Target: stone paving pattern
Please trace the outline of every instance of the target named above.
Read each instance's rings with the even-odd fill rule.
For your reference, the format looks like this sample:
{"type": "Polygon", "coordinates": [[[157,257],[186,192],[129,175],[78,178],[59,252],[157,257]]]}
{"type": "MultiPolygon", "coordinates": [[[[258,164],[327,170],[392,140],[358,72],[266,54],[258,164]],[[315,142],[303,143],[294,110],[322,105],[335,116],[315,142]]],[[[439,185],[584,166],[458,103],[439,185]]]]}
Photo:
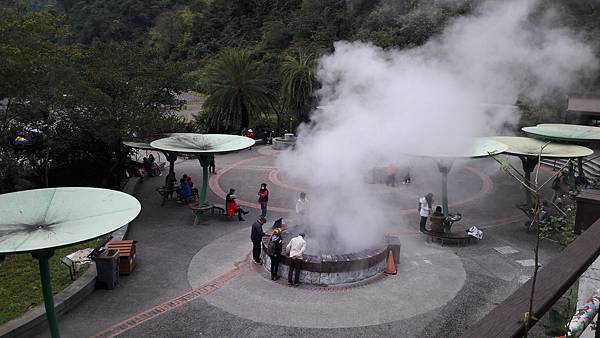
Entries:
{"type": "MultiPolygon", "coordinates": [[[[476,244],[459,247],[428,243],[418,232],[418,217],[414,211],[416,198],[428,191],[439,192],[436,170],[425,174],[432,177],[421,180],[416,176],[411,185],[394,188],[374,185],[388,200],[390,213],[397,216],[400,224],[390,225],[389,231],[401,235],[402,248],[398,276],[375,277],[372,282],[337,289],[302,286],[298,288],[287,287],[282,281],[272,282],[263,268],[248,262],[250,226],[261,211],[253,208],[244,222],[217,216],[205,217],[199,225],[193,225],[193,214],[186,206],[170,202],[161,207],[155,188],[162,185],[164,177],[150,178],[144,181],[136,195],[142,203],[142,212],[130,227],[128,238],[138,241],[138,265],[132,275],[121,278],[115,290],[97,290],[63,318],[59,322],[63,337],[102,336],[141,337],[186,337],[195,336],[218,337],[308,336],[329,337],[450,337],[459,334],[506,297],[532,274],[531,268],[518,263],[532,258],[534,234],[526,229],[515,205],[523,201],[523,190],[490,160],[467,161],[466,166],[453,168],[449,177],[452,209],[464,213],[463,225],[476,224],[484,229],[484,239],[476,244]],[[156,313],[148,320],[137,322],[143,313],[156,313]],[[151,312],[166,304],[172,304],[166,311],[151,312]],[[125,330],[114,329],[131,319],[125,330]],[[475,201],[468,199],[483,191],[475,201]]],[[[297,192],[289,187],[300,186],[275,170],[274,151],[257,145],[253,150],[217,156],[217,170],[232,165],[231,169],[211,182],[222,190],[209,192],[209,200],[220,201],[222,192],[235,186],[238,197],[252,205],[256,202],[256,191],[260,182],[268,182],[272,198],[272,206],[284,211],[293,207],[297,192]],[[285,186],[276,186],[270,178],[282,182],[285,186]]],[[[196,183],[201,181],[201,169],[196,159],[177,162],[176,173],[191,175],[196,183]]],[[[540,255],[542,265],[560,250],[554,243],[543,242],[540,255]]],[[[271,221],[286,214],[270,211],[268,217],[271,221]]],[[[47,332],[40,332],[39,337],[47,337],[47,332]]]]}

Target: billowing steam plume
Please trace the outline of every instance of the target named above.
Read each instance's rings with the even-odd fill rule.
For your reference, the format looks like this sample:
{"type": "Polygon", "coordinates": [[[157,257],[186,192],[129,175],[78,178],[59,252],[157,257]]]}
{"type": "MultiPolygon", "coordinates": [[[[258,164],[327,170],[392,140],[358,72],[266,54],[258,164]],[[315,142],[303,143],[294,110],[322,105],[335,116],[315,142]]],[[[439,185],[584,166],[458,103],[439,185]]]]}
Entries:
{"type": "MultiPolygon", "coordinates": [[[[514,104],[521,92],[535,98],[554,88],[569,88],[580,75],[594,71],[596,62],[592,49],[577,38],[575,32],[557,26],[552,13],[537,15],[535,24],[530,22],[532,13],[537,10],[541,1],[511,0],[485,2],[472,15],[459,18],[446,27],[442,34],[432,39],[423,46],[408,50],[383,50],[367,43],[337,42],[333,54],[325,56],[319,61],[318,74],[323,86],[318,94],[322,108],[312,114],[312,124],[300,128],[296,150],[280,156],[278,164],[288,176],[304,185],[309,193],[311,205],[308,221],[315,226],[317,232],[334,232],[344,248],[359,248],[381,237],[381,228],[401,222],[398,217],[390,217],[379,196],[364,180],[368,172],[374,165],[410,161],[406,154],[427,154],[445,152],[459,152],[468,145],[473,137],[493,135],[519,120],[516,110],[488,104],[514,104]]],[[[413,180],[424,179],[412,163],[413,180]]],[[[437,188],[439,177],[435,176],[431,185],[437,188]]],[[[417,225],[416,210],[411,222],[417,225]]]]}

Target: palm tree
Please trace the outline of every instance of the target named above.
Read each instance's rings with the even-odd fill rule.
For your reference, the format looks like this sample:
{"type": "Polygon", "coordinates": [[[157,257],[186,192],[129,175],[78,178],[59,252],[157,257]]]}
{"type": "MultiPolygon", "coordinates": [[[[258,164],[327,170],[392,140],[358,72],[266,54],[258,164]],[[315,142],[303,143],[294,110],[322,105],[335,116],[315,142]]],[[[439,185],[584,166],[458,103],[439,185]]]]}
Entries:
{"type": "Polygon", "coordinates": [[[250,117],[258,115],[268,106],[271,95],[266,80],[261,71],[258,62],[254,61],[251,54],[248,50],[237,48],[229,48],[224,50],[207,66],[202,83],[203,90],[209,95],[205,102],[204,107],[208,114],[208,121],[210,125],[229,129],[237,125],[241,129],[248,128],[250,117]]]}
{"type": "Polygon", "coordinates": [[[318,88],[319,84],[316,75],[314,62],[314,58],[312,54],[301,54],[296,58],[288,55],[284,57],[282,64],[282,90],[283,100],[288,111],[296,114],[300,119],[305,120],[308,118],[308,114],[313,107],[315,101],[313,93],[318,88]]]}

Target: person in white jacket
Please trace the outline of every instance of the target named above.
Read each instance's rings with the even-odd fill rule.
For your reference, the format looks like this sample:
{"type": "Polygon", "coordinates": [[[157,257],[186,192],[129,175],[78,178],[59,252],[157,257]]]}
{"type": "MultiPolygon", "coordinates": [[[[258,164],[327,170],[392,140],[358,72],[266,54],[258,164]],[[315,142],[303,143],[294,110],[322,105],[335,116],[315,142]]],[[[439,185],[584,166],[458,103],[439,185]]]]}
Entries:
{"type": "Polygon", "coordinates": [[[299,284],[299,278],[302,260],[302,256],[306,248],[305,233],[300,233],[299,235],[293,238],[289,242],[286,247],[286,251],[289,255],[290,261],[288,276],[288,285],[297,287],[299,284]],[[295,278],[292,284],[292,276],[295,269],[295,278]]]}

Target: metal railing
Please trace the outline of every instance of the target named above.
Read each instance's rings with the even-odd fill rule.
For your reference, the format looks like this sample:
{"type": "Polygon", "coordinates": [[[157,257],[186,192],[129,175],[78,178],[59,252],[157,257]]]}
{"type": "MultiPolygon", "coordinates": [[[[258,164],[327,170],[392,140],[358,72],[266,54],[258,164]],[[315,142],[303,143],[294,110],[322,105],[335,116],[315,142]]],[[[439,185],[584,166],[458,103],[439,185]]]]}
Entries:
{"type": "MultiPolygon", "coordinates": [[[[532,318],[541,318],[578,279],[600,255],[600,219],[598,219],[547,265],[540,269],[538,273],[533,301],[532,318]]],[[[525,332],[525,324],[522,319],[528,311],[532,279],[530,279],[482,319],[466,329],[462,337],[480,338],[485,337],[522,337],[525,332]]],[[[531,320],[530,326],[536,325],[537,321],[531,320]]],[[[595,336],[600,337],[598,328],[595,336]]]]}

